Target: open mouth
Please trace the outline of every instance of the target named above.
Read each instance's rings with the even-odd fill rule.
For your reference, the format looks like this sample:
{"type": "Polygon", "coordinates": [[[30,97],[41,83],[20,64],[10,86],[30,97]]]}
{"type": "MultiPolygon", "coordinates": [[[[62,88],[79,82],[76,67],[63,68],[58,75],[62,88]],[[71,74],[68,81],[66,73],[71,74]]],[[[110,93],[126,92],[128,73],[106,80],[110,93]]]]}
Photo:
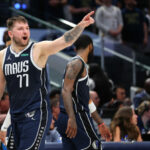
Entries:
{"type": "Polygon", "coordinates": [[[27,40],[27,37],[23,37],[23,40],[27,40]]]}

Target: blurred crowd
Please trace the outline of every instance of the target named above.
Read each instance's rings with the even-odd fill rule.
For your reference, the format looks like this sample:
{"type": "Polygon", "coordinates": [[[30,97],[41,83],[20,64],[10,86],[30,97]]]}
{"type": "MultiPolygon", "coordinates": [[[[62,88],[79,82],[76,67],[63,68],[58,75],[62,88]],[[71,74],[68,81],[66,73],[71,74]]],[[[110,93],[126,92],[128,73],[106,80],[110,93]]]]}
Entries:
{"type": "Polygon", "coordinates": [[[33,0],[30,5],[30,8],[28,12],[40,18],[53,23],[58,19],[62,18],[70,21],[74,23],[78,22],[82,19],[84,15],[92,10],[95,10],[95,24],[91,27],[89,27],[89,30],[96,33],[99,33],[101,37],[103,37],[105,42],[118,43],[122,43],[126,45],[139,52],[148,53],[149,55],[148,46],[149,36],[148,36],[150,29],[150,12],[148,8],[144,7],[139,7],[139,0],[51,0],[41,1],[35,1],[33,0]]]}

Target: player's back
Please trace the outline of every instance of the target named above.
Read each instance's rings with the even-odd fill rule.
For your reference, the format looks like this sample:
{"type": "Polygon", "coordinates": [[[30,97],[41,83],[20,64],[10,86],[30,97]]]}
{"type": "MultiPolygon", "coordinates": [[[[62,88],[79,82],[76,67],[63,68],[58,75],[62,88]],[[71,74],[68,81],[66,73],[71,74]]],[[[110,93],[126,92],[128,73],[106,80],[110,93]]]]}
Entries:
{"type": "MultiPolygon", "coordinates": [[[[74,83],[74,89],[72,93],[72,96],[73,104],[75,112],[82,110],[89,111],[88,105],[89,101],[89,92],[88,79],[89,79],[88,75],[88,71],[87,66],[83,59],[79,56],[76,56],[72,58],[69,63],[74,60],[77,59],[79,59],[82,63],[82,67],[77,77],[77,78],[74,83]],[[81,76],[85,68],[86,70],[86,76],[82,78],[81,76]]],[[[62,110],[64,108],[63,103],[62,101],[61,106],[62,110]]],[[[65,77],[65,74],[64,75],[65,77]]]]}

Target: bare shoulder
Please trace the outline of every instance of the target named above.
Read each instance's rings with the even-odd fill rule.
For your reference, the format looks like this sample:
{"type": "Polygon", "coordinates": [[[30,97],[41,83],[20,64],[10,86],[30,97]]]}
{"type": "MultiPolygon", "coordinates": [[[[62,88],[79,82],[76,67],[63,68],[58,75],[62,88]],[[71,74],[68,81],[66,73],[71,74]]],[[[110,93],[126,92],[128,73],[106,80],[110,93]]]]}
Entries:
{"type": "Polygon", "coordinates": [[[82,67],[82,63],[80,59],[75,59],[71,61],[70,61],[67,66],[66,73],[66,77],[70,79],[71,80],[76,78],[82,67]]]}
{"type": "Polygon", "coordinates": [[[6,48],[0,51],[0,66],[1,68],[2,64],[5,52],[6,52],[7,48],[6,48]]]}
{"type": "Polygon", "coordinates": [[[38,42],[34,44],[34,47],[37,48],[41,48],[46,45],[49,44],[53,43],[51,42],[53,41],[40,41],[42,42],[38,42]]]}

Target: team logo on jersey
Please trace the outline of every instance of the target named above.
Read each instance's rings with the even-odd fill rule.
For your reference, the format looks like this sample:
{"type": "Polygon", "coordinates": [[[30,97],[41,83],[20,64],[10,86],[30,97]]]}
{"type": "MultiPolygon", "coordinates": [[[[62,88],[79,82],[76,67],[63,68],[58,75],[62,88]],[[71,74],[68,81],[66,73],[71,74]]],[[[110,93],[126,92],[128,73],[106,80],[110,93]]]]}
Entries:
{"type": "Polygon", "coordinates": [[[99,148],[99,141],[95,140],[94,142],[93,140],[92,146],[94,150],[98,150],[99,148]]]}
{"type": "Polygon", "coordinates": [[[29,54],[25,53],[20,55],[23,57],[26,56],[29,56],[29,54]]]}
{"type": "Polygon", "coordinates": [[[7,60],[11,60],[10,54],[7,59],[7,60]]]}
{"type": "Polygon", "coordinates": [[[31,111],[33,112],[29,112],[24,115],[28,118],[31,118],[31,120],[35,120],[34,116],[36,111],[31,111]]]}

